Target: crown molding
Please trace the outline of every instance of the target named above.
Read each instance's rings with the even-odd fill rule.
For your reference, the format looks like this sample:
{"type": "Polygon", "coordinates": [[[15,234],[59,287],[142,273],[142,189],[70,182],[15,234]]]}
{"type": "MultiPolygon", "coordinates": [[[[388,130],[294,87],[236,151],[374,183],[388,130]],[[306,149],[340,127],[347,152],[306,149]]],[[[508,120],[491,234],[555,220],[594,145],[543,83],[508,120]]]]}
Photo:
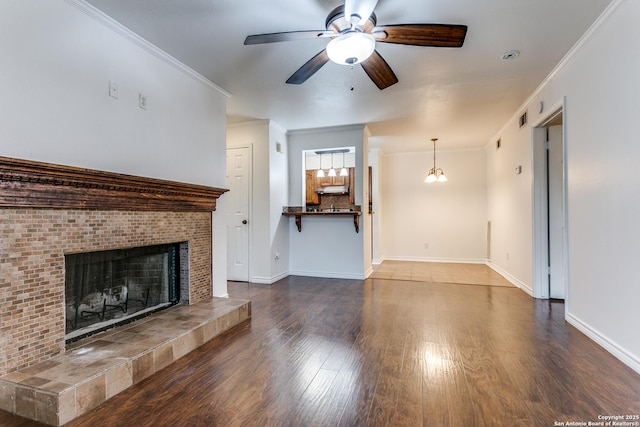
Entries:
{"type": "Polygon", "coordinates": [[[186,65],[156,46],[129,29],[84,0],[64,0],[69,4],[93,19],[164,62],[196,81],[217,91],[228,99],[232,95],[196,71],[186,65]]]}
{"type": "Polygon", "coordinates": [[[495,142],[511,123],[516,121],[519,116],[532,104],[536,102],[536,100],[540,94],[552,80],[562,72],[570,63],[573,59],[584,47],[601,29],[610,18],[611,16],[621,5],[630,0],[613,0],[580,38],[542,81],[527,98],[524,102],[521,103],[515,112],[510,118],[489,141],[484,148],[487,149],[492,146],[495,142]]]}
{"type": "Polygon", "coordinates": [[[287,135],[290,136],[313,134],[321,133],[334,132],[358,131],[362,131],[363,133],[368,131],[366,124],[351,124],[349,125],[341,125],[325,127],[314,128],[304,129],[296,129],[287,131],[287,135]]]}

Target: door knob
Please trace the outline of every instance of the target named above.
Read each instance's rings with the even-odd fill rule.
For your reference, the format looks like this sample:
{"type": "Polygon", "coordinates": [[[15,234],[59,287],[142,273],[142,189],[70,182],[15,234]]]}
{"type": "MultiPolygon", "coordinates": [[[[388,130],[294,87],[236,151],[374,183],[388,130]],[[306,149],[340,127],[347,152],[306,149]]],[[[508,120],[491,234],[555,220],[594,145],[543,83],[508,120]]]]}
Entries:
{"type": "Polygon", "coordinates": [[[242,224],[245,224],[245,226],[248,222],[246,219],[244,220],[242,220],[242,224]]]}

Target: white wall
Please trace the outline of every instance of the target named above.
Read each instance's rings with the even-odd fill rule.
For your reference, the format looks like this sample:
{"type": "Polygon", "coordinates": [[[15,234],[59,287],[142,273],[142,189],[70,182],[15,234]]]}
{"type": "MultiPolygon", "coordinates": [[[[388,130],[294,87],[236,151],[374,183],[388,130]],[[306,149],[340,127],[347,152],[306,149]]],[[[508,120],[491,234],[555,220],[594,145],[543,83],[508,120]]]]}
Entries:
{"type": "Polygon", "coordinates": [[[223,184],[225,177],[224,149],[226,96],[212,85],[193,78],[98,22],[63,0],[46,1],[26,0],[2,2],[0,17],[0,47],[3,53],[0,84],[2,99],[0,112],[4,124],[0,127],[0,147],[4,156],[42,161],[214,186],[223,184]],[[108,96],[109,80],[119,83],[120,97],[115,99],[108,96]],[[148,110],[138,108],[138,92],[144,93],[148,99],[148,110]]]}
{"type": "Polygon", "coordinates": [[[381,187],[381,203],[380,212],[384,219],[380,251],[382,259],[427,261],[484,263],[486,259],[487,208],[486,199],[486,163],[484,150],[460,151],[446,151],[437,146],[437,166],[445,171],[449,181],[444,183],[424,183],[428,171],[433,165],[433,151],[405,153],[389,153],[382,156],[381,187]]]}
{"type": "MultiPolygon", "coordinates": [[[[640,3],[633,0],[616,0],[540,88],[530,98],[524,107],[529,109],[530,123],[537,123],[550,109],[540,114],[536,111],[541,100],[546,106],[559,105],[566,96],[564,115],[566,152],[569,278],[566,319],[634,369],[640,373],[640,351],[638,305],[640,294],[635,263],[640,254],[640,228],[637,223],[640,213],[640,200],[637,196],[640,183],[637,117],[640,94],[640,56],[632,54],[640,43],[640,3]]],[[[499,226],[503,232],[494,235],[494,247],[512,250],[517,247],[517,260],[511,258],[513,265],[497,260],[504,269],[531,285],[531,241],[525,240],[508,225],[498,224],[494,216],[494,226],[499,226]]],[[[521,214],[520,203],[525,199],[531,199],[531,188],[522,196],[518,195],[511,178],[496,172],[489,184],[490,213],[505,209],[502,220],[521,214]]],[[[518,148],[507,154],[508,159],[500,160],[489,144],[489,168],[500,168],[499,163],[515,164],[529,161],[518,148]]],[[[524,146],[531,153],[531,132],[514,132],[512,120],[501,132],[516,146],[524,146]]],[[[518,225],[530,235],[532,218],[530,210],[518,225]]]]}
{"type": "Polygon", "coordinates": [[[488,219],[491,223],[490,257],[489,262],[491,266],[529,294],[533,295],[532,284],[533,271],[532,266],[533,253],[532,212],[532,191],[531,128],[529,124],[520,129],[518,123],[518,113],[487,146],[487,155],[488,219]],[[516,174],[515,168],[522,166],[522,173],[516,174]],[[499,138],[502,146],[497,150],[496,142],[499,138]]]}
{"type": "MultiPolygon", "coordinates": [[[[205,79],[139,40],[123,36],[127,31],[109,21],[62,0],[7,0],[0,5],[0,50],[3,56],[0,72],[0,118],[0,155],[10,157],[221,187],[225,181],[225,125],[226,94],[205,79]],[[109,80],[118,82],[120,90],[119,99],[108,97],[109,80]],[[148,97],[148,108],[144,110],[138,107],[139,91],[148,97]]],[[[217,264],[216,255],[227,243],[214,239],[214,275],[226,294],[226,268],[217,264]]]]}
{"type": "Polygon", "coordinates": [[[287,204],[288,194],[287,139],[285,131],[272,121],[260,120],[229,125],[227,131],[227,147],[251,147],[252,155],[252,173],[250,209],[250,261],[249,280],[254,283],[272,283],[288,275],[288,264],[289,250],[287,218],[282,217],[282,207],[287,204]],[[281,143],[283,154],[276,151],[277,143],[281,143]],[[277,253],[280,259],[275,259],[277,253]]]}
{"type": "Polygon", "coordinates": [[[289,173],[288,175],[288,143],[286,131],[271,120],[269,127],[269,165],[270,205],[270,244],[268,253],[270,262],[270,283],[274,282],[289,275],[289,229],[288,218],[282,216],[282,208],[287,205],[289,195],[288,190],[289,173]],[[281,152],[276,151],[279,144],[281,148],[281,152]]]}
{"type": "Polygon", "coordinates": [[[298,232],[293,219],[289,218],[290,266],[290,274],[306,276],[363,279],[371,272],[370,239],[370,219],[366,211],[366,169],[368,149],[368,130],[362,125],[295,131],[288,133],[289,155],[289,206],[304,206],[303,191],[304,180],[303,155],[304,150],[323,149],[338,147],[355,146],[356,154],[356,163],[355,204],[363,206],[363,214],[360,218],[360,231],[356,234],[352,216],[344,217],[327,216],[302,218],[302,231],[298,232]]]}
{"type": "MultiPolygon", "coordinates": [[[[372,197],[371,206],[373,213],[371,214],[372,240],[372,264],[380,264],[382,261],[381,250],[384,241],[382,236],[384,219],[382,205],[383,194],[381,186],[381,174],[383,154],[377,149],[373,149],[369,151],[369,165],[371,168],[372,197]]],[[[368,206],[363,206],[363,211],[370,209],[368,206]]]]}

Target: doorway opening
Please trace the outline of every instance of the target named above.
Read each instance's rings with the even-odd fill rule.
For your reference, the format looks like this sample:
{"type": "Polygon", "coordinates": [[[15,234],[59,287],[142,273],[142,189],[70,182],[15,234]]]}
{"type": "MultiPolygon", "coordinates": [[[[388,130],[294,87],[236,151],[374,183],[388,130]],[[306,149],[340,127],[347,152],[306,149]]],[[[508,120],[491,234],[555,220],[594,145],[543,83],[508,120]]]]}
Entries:
{"type": "Polygon", "coordinates": [[[565,300],[567,296],[567,260],[566,171],[563,108],[559,107],[533,128],[534,212],[534,297],[544,299],[554,299],[565,300]]]}

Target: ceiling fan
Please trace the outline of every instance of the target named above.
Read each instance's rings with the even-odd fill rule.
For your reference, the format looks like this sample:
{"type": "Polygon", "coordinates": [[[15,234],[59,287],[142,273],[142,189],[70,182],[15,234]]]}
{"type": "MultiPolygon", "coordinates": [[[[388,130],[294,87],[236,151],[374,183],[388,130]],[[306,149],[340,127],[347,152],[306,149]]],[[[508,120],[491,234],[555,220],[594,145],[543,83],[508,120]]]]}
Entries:
{"type": "Polygon", "coordinates": [[[360,63],[366,73],[379,89],[384,89],[398,82],[397,78],[392,69],[375,49],[375,44],[379,42],[397,44],[421,46],[458,48],[463,45],[467,29],[467,25],[441,24],[402,24],[377,26],[376,14],[373,12],[378,0],[345,0],[345,4],[337,7],[328,14],[325,25],[327,30],[309,30],[250,35],[245,39],[244,44],[249,45],[317,38],[331,38],[326,48],[317,54],[296,71],[285,83],[292,84],[302,84],[330,60],[339,64],[353,66],[360,63]]]}

